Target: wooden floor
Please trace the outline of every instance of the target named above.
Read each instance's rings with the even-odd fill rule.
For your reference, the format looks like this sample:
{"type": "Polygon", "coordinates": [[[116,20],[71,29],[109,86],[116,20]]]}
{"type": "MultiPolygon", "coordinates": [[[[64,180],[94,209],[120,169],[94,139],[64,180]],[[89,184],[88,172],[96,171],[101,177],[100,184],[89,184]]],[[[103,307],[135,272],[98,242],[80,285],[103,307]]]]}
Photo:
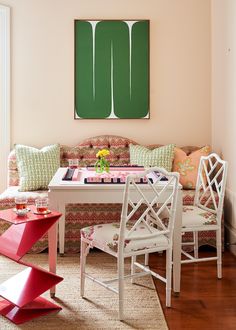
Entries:
{"type": "MultiPolygon", "coordinates": [[[[226,330],[236,329],[236,257],[232,255],[229,251],[225,251],[223,255],[223,278],[219,281],[216,276],[216,262],[212,261],[195,264],[188,264],[182,265],[181,278],[181,292],[179,297],[172,296],[172,308],[165,308],[165,284],[155,279],[155,284],[161,302],[168,326],[170,330],[187,329],[199,329],[204,330],[217,329],[226,330]]],[[[165,255],[152,254],[150,257],[150,268],[154,270],[157,269],[164,274],[165,266],[165,255]]],[[[213,251],[202,251],[200,255],[204,256],[213,255],[213,251]]]]}

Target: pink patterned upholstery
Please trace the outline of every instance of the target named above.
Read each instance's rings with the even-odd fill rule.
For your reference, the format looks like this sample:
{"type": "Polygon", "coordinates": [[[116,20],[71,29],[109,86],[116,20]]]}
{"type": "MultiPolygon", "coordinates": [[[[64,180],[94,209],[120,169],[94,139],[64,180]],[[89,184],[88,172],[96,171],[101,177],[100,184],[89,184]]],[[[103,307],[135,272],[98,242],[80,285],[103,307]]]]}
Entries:
{"type": "MultiPolygon", "coordinates": [[[[66,209],[65,247],[65,253],[75,253],[79,251],[80,245],[80,229],[89,226],[100,223],[110,223],[119,221],[121,208],[121,204],[67,204],[66,209]]],[[[113,165],[124,165],[129,163],[129,143],[136,144],[138,143],[124,137],[109,135],[104,135],[87,139],[73,147],[61,145],[61,166],[68,166],[68,159],[74,158],[79,159],[79,166],[93,165],[96,160],[96,153],[102,148],[106,148],[110,150],[109,162],[113,165]]],[[[6,209],[14,206],[14,197],[22,193],[18,192],[19,177],[14,149],[12,150],[8,159],[8,188],[4,193],[0,195],[0,209],[6,209]]],[[[215,247],[215,240],[214,233],[209,233],[204,232],[199,234],[200,237],[199,246],[207,244],[215,247]]],[[[192,205],[194,198],[194,190],[183,190],[183,205],[192,205]]],[[[33,248],[33,252],[40,252],[47,248],[47,238],[45,235],[33,248]]],[[[28,196],[29,204],[34,204],[36,198],[42,194],[47,194],[47,191],[38,191],[36,192],[27,192],[28,196]]],[[[5,231],[8,226],[6,223],[0,220],[0,234],[5,231]]],[[[199,147],[181,147],[188,154],[199,147]]],[[[161,145],[156,144],[149,146],[152,149],[161,145]]],[[[184,240],[188,239],[191,233],[184,235],[184,240]]]]}
{"type": "Polygon", "coordinates": [[[8,159],[8,186],[18,186],[19,184],[19,177],[17,165],[15,152],[14,148],[10,153],[8,159]]]}

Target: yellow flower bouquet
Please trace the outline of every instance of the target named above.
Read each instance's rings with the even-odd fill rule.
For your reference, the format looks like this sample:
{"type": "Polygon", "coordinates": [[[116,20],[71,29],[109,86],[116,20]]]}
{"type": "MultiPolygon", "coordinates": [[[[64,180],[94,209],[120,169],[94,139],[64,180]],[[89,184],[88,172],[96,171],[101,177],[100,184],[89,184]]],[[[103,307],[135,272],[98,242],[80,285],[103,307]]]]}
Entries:
{"type": "Polygon", "coordinates": [[[106,149],[101,149],[103,150],[98,151],[96,155],[96,156],[98,159],[95,164],[95,168],[97,173],[109,172],[109,167],[110,169],[109,161],[105,158],[110,155],[110,151],[106,149]]]}

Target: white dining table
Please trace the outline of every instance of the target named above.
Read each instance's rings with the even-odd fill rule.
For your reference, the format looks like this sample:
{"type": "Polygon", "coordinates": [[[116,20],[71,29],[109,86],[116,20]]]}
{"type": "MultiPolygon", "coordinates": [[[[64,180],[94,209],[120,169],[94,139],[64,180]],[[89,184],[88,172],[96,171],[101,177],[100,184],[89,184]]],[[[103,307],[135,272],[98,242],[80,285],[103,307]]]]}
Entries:
{"type": "MultiPolygon", "coordinates": [[[[49,184],[49,198],[50,208],[59,211],[62,215],[59,221],[59,251],[60,255],[64,255],[65,231],[65,208],[67,203],[122,203],[123,201],[124,184],[85,184],[83,179],[75,181],[66,181],[62,180],[68,168],[59,168],[49,184]]],[[[181,258],[181,235],[182,213],[182,187],[179,183],[178,189],[176,215],[173,239],[173,290],[176,295],[180,292],[181,258]]],[[[160,184],[160,189],[167,183],[163,180],[160,184]]],[[[151,191],[148,185],[143,185],[145,189],[151,191]]],[[[164,193],[162,198],[165,198],[164,193]]]]}

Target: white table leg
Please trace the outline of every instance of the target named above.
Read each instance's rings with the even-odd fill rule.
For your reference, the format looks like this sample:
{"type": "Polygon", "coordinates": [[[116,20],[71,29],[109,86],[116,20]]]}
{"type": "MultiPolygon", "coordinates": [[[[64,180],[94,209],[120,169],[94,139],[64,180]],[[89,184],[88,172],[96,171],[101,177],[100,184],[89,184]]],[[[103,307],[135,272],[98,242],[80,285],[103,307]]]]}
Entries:
{"type": "Polygon", "coordinates": [[[59,254],[62,255],[64,254],[65,236],[65,205],[62,201],[59,206],[59,212],[63,214],[62,215],[59,221],[59,254]]]}
{"type": "Polygon", "coordinates": [[[63,255],[64,253],[65,233],[65,202],[64,200],[60,200],[61,195],[56,192],[50,191],[49,191],[48,195],[49,197],[50,209],[55,210],[63,214],[62,215],[61,218],[60,216],[58,227],[59,225],[59,251],[60,255],[63,255]]]}
{"type": "Polygon", "coordinates": [[[177,203],[176,216],[174,229],[173,244],[173,291],[177,296],[180,292],[180,288],[181,270],[181,237],[182,217],[182,190],[178,190],[177,203]]]}

